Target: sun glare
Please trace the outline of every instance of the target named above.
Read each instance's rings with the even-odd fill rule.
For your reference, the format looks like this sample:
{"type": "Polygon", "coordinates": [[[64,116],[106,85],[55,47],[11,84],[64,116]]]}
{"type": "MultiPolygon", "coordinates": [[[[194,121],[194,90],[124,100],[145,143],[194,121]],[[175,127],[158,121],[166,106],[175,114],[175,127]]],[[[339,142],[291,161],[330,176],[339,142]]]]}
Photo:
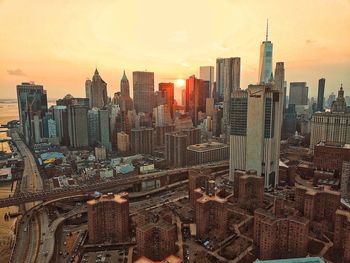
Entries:
{"type": "Polygon", "coordinates": [[[185,80],[183,79],[177,79],[176,82],[176,86],[179,87],[184,87],[185,85],[185,80]]]}

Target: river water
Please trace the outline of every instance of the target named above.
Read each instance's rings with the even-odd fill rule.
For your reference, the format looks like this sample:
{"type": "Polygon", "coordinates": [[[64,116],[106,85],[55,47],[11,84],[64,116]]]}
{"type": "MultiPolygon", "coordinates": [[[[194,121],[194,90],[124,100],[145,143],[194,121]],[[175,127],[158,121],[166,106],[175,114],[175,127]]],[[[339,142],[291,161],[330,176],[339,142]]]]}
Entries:
{"type": "MultiPolygon", "coordinates": [[[[9,208],[0,208],[0,262],[8,262],[11,250],[11,243],[14,237],[15,218],[13,218],[8,221],[5,221],[4,216],[5,213],[8,212],[14,213],[18,211],[18,207],[11,207],[9,208]]],[[[17,104],[16,100],[0,100],[0,124],[5,124],[11,120],[18,119],[18,115],[17,104]]],[[[5,183],[0,183],[0,198],[4,198],[14,193],[11,190],[11,182],[7,182],[5,183]]],[[[7,143],[0,143],[0,149],[5,151],[10,152],[10,149],[7,143]]],[[[0,132],[0,139],[7,138],[6,133],[0,132]]],[[[16,189],[13,187],[13,191],[16,189]]]]}

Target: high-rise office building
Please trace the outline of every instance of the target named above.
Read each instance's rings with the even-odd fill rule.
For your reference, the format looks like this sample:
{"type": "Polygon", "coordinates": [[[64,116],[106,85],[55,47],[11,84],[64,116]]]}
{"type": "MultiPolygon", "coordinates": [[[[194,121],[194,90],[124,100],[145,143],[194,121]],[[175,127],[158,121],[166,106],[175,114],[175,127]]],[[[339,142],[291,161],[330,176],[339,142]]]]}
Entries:
{"type": "Polygon", "coordinates": [[[292,82],[290,83],[289,98],[289,104],[293,104],[297,106],[308,105],[308,87],[306,86],[306,82],[292,82]]]}
{"type": "Polygon", "coordinates": [[[129,240],[129,209],[128,194],[124,192],[117,195],[110,193],[103,195],[97,199],[89,200],[87,203],[88,223],[89,243],[101,243],[106,241],[113,242],[125,242],[129,240]]]}
{"type": "Polygon", "coordinates": [[[92,80],[86,80],[85,85],[86,97],[89,98],[89,104],[90,108],[96,107],[97,108],[102,108],[108,103],[107,90],[107,83],[103,80],[99,74],[99,73],[96,67],[92,80]]]}
{"type": "Polygon", "coordinates": [[[233,92],[231,103],[231,125],[230,148],[230,180],[234,181],[234,170],[256,170],[258,175],[264,177],[265,186],[275,186],[278,182],[280,131],[280,125],[282,116],[279,112],[283,109],[280,104],[283,103],[283,93],[276,84],[271,83],[268,85],[249,85],[247,90],[237,90],[233,92]]]}
{"type": "Polygon", "coordinates": [[[42,132],[39,126],[39,123],[45,115],[48,109],[47,102],[47,94],[42,85],[36,85],[32,83],[25,82],[17,86],[17,93],[18,109],[20,121],[20,129],[25,139],[26,143],[31,144],[36,142],[40,142],[41,135],[42,132]]]}
{"type": "Polygon", "coordinates": [[[215,98],[216,102],[223,102],[223,117],[222,128],[223,126],[222,132],[225,136],[225,142],[228,142],[229,138],[230,130],[230,110],[229,112],[230,105],[231,95],[234,90],[240,90],[240,57],[232,57],[230,58],[217,58],[216,63],[216,94],[215,98]]]}
{"type": "Polygon", "coordinates": [[[121,111],[126,112],[129,110],[133,110],[133,102],[130,96],[130,91],[128,78],[127,77],[125,72],[124,70],[123,75],[120,84],[120,99],[119,103],[121,111]]]}
{"type": "Polygon", "coordinates": [[[104,110],[96,108],[94,108],[88,111],[88,131],[89,145],[92,146],[98,143],[99,144],[103,146],[107,149],[110,150],[111,148],[110,137],[109,118],[109,114],[108,110],[104,110]]]}
{"type": "Polygon", "coordinates": [[[213,97],[214,87],[214,67],[212,66],[200,66],[200,74],[199,78],[205,81],[209,81],[209,98],[211,98],[213,97]]]}
{"type": "Polygon", "coordinates": [[[198,79],[193,75],[186,80],[186,100],[185,111],[188,112],[191,117],[194,124],[195,125],[199,124],[198,123],[198,115],[200,104],[200,97],[202,93],[203,91],[204,93],[204,81],[200,79],[198,79]]]}
{"type": "Polygon", "coordinates": [[[137,72],[133,72],[133,92],[134,106],[137,113],[141,112],[148,113],[152,113],[153,108],[154,104],[154,73],[152,72],[147,72],[135,71],[137,72]]]}
{"type": "Polygon", "coordinates": [[[88,108],[87,106],[77,105],[72,105],[68,107],[68,130],[69,134],[70,146],[75,148],[84,147],[88,146],[88,108]]]}
{"type": "Polygon", "coordinates": [[[56,130],[59,141],[61,145],[69,146],[69,142],[68,125],[68,115],[67,106],[58,105],[54,105],[56,106],[53,106],[53,113],[54,119],[56,122],[56,130]]]}
{"type": "Polygon", "coordinates": [[[324,111],[324,99],[325,83],[325,78],[320,78],[318,82],[318,90],[317,101],[317,105],[316,110],[321,112],[324,111]]]}
{"type": "Polygon", "coordinates": [[[260,50],[259,72],[259,83],[261,84],[265,83],[265,84],[269,82],[272,77],[272,65],[273,61],[272,60],[273,56],[272,51],[273,53],[273,46],[272,42],[268,40],[268,25],[267,23],[266,34],[266,40],[261,43],[260,50]]]}
{"type": "Polygon", "coordinates": [[[170,83],[159,83],[159,91],[161,91],[162,95],[165,99],[165,102],[168,106],[170,111],[171,117],[173,117],[174,103],[174,83],[168,82],[170,83]]]}

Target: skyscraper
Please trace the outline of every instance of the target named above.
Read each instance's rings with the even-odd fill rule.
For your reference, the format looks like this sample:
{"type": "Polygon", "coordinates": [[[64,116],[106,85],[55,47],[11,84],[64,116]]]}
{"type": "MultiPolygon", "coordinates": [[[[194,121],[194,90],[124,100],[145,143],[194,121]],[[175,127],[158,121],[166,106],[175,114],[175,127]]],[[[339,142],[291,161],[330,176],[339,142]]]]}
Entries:
{"type": "Polygon", "coordinates": [[[41,137],[41,133],[39,123],[45,115],[48,109],[47,102],[47,94],[42,85],[36,85],[32,83],[25,82],[17,86],[17,93],[18,109],[20,121],[20,126],[21,132],[25,139],[26,143],[31,144],[37,142],[41,137]]]}
{"type": "Polygon", "coordinates": [[[79,105],[72,105],[68,107],[68,127],[70,143],[70,146],[75,148],[84,147],[88,146],[88,120],[87,118],[88,108],[87,106],[79,105]]]}
{"type": "Polygon", "coordinates": [[[133,102],[130,96],[130,93],[129,82],[124,70],[122,78],[120,82],[120,92],[121,90],[120,103],[119,101],[121,111],[126,112],[129,110],[133,110],[133,102]]]}
{"type": "Polygon", "coordinates": [[[108,102],[107,91],[107,83],[103,80],[99,74],[99,73],[96,67],[92,80],[86,80],[85,84],[86,96],[88,99],[89,97],[90,108],[96,107],[97,108],[101,108],[105,106],[108,102]]]}
{"type": "Polygon", "coordinates": [[[209,96],[210,98],[213,97],[214,85],[214,67],[212,66],[200,66],[200,74],[199,78],[205,81],[209,81],[209,96]]]}
{"type": "Polygon", "coordinates": [[[272,42],[268,40],[268,24],[267,22],[266,35],[266,40],[262,42],[261,46],[260,47],[260,52],[259,73],[259,83],[268,83],[270,79],[272,76],[272,56],[273,46],[272,42]]]}
{"type": "Polygon", "coordinates": [[[306,86],[306,82],[292,82],[290,83],[289,100],[289,104],[293,104],[297,106],[306,105],[308,104],[308,87],[306,86]]]}
{"type": "Polygon", "coordinates": [[[283,103],[283,92],[277,89],[281,86],[271,83],[268,85],[249,85],[247,90],[237,90],[233,92],[231,103],[231,125],[230,148],[230,180],[234,181],[234,170],[256,170],[258,175],[264,177],[265,186],[275,186],[278,182],[279,153],[280,133],[281,103],[283,103]]]}
{"type": "Polygon", "coordinates": [[[325,78],[320,78],[318,84],[318,88],[317,105],[317,111],[321,111],[321,113],[324,109],[324,98],[325,82],[325,78]]]}
{"type": "Polygon", "coordinates": [[[171,116],[172,117],[173,117],[174,101],[174,83],[168,82],[170,83],[159,83],[159,91],[163,92],[162,93],[162,96],[165,97],[165,102],[169,107],[170,112],[171,116]]]}
{"type": "Polygon", "coordinates": [[[222,100],[224,104],[223,109],[223,121],[222,123],[223,127],[222,131],[225,136],[225,140],[227,143],[229,139],[230,129],[230,105],[231,95],[234,90],[240,90],[240,57],[233,57],[231,58],[219,58],[216,60],[217,68],[216,75],[217,73],[216,80],[216,97],[215,95],[216,102],[221,102],[222,100]]]}
{"type": "Polygon", "coordinates": [[[152,72],[147,72],[135,71],[137,72],[133,72],[133,92],[134,106],[137,113],[141,112],[148,113],[152,113],[154,102],[153,103],[154,97],[154,73],[152,72]]]}
{"type": "Polygon", "coordinates": [[[58,138],[61,145],[69,146],[69,142],[68,125],[68,117],[67,106],[60,105],[57,105],[53,106],[53,112],[54,118],[56,122],[56,129],[58,138]]]}
{"type": "Polygon", "coordinates": [[[199,124],[198,123],[198,115],[200,103],[200,96],[204,91],[204,81],[200,79],[198,79],[193,75],[186,80],[186,103],[185,108],[186,112],[188,112],[191,117],[194,124],[195,125],[199,124]]]}

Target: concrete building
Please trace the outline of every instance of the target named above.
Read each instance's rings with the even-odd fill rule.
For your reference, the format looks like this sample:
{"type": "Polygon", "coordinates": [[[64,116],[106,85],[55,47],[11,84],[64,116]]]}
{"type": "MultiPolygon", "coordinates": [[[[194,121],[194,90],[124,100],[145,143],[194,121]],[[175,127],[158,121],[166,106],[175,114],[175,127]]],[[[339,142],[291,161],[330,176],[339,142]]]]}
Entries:
{"type": "Polygon", "coordinates": [[[111,149],[110,136],[109,118],[109,114],[108,110],[106,110],[95,108],[93,108],[88,111],[88,129],[89,145],[92,146],[96,144],[100,144],[104,146],[105,148],[109,150],[111,149]]]}
{"type": "Polygon", "coordinates": [[[289,98],[289,104],[293,104],[297,106],[308,105],[308,87],[306,86],[306,82],[292,82],[290,83],[289,98]]]}
{"type": "Polygon", "coordinates": [[[107,157],[107,152],[105,147],[103,146],[98,146],[100,147],[95,147],[95,156],[97,161],[101,160],[105,160],[107,157]]]}
{"type": "Polygon", "coordinates": [[[272,259],[302,257],[306,256],[308,252],[308,242],[309,220],[295,215],[285,215],[284,213],[283,200],[274,203],[280,206],[272,212],[259,208],[254,211],[254,230],[253,234],[254,245],[258,253],[258,257],[263,260],[268,259],[272,259]]]}
{"type": "Polygon", "coordinates": [[[342,255],[343,261],[341,262],[350,262],[350,212],[338,209],[336,212],[335,219],[334,235],[333,246],[336,251],[338,255],[342,255]]]}
{"type": "Polygon", "coordinates": [[[143,128],[135,129],[131,129],[130,142],[130,146],[132,154],[153,154],[154,145],[153,142],[153,128],[147,128],[141,127],[143,128]]]}
{"type": "Polygon", "coordinates": [[[196,203],[196,195],[194,190],[198,188],[202,188],[205,189],[207,185],[207,182],[215,178],[211,176],[211,172],[210,169],[191,169],[188,171],[189,179],[189,198],[191,206],[194,208],[196,203]]]}
{"type": "Polygon", "coordinates": [[[163,220],[159,222],[150,222],[136,227],[136,240],[137,244],[138,256],[144,256],[150,259],[155,261],[159,261],[176,252],[176,247],[175,243],[177,239],[176,230],[176,224],[171,224],[163,220]]]}
{"type": "Polygon", "coordinates": [[[311,125],[311,135],[310,148],[313,149],[315,145],[322,141],[325,142],[332,142],[342,144],[350,144],[350,112],[346,112],[346,104],[344,98],[344,92],[341,86],[338,93],[338,97],[336,101],[332,104],[331,112],[317,112],[312,116],[311,125]]]}
{"type": "Polygon", "coordinates": [[[232,95],[231,106],[230,110],[231,122],[230,151],[230,180],[234,181],[234,170],[256,170],[258,175],[264,177],[265,183],[265,187],[274,186],[278,183],[279,147],[281,135],[281,131],[283,96],[283,92],[280,86],[273,83],[267,85],[249,85],[247,90],[235,90],[232,95]]]}
{"type": "Polygon", "coordinates": [[[153,109],[153,117],[155,120],[155,124],[156,126],[160,126],[171,125],[172,123],[171,113],[168,105],[166,104],[162,105],[160,105],[154,108],[153,109]]]}
{"type": "Polygon", "coordinates": [[[39,126],[39,121],[40,123],[48,109],[47,102],[47,94],[42,85],[37,85],[32,82],[25,82],[16,86],[17,93],[18,109],[19,116],[20,122],[20,130],[24,137],[27,144],[32,144],[40,142],[42,130],[39,126]]]}
{"type": "Polygon", "coordinates": [[[340,204],[340,193],[336,191],[333,191],[323,187],[313,188],[307,188],[304,186],[296,185],[295,194],[295,208],[303,214],[303,216],[311,221],[327,221],[327,224],[334,225],[335,217],[335,211],[339,208],[340,204]]]}
{"type": "Polygon", "coordinates": [[[155,146],[157,146],[161,147],[165,146],[166,139],[165,137],[167,133],[171,133],[174,132],[175,128],[175,125],[171,124],[172,125],[168,125],[156,126],[155,129],[155,136],[154,140],[155,146]]]}
{"type": "Polygon", "coordinates": [[[128,153],[130,149],[129,136],[129,135],[124,132],[120,132],[118,133],[117,134],[117,148],[118,152],[123,153],[123,154],[128,153]]]}
{"type": "Polygon", "coordinates": [[[96,67],[94,74],[92,78],[92,80],[86,80],[85,85],[86,96],[89,100],[89,104],[90,108],[96,107],[97,108],[102,108],[108,103],[107,90],[107,83],[103,80],[99,74],[99,73],[96,67]]]}
{"type": "Polygon", "coordinates": [[[171,118],[173,118],[174,108],[174,83],[168,82],[170,83],[159,83],[159,90],[162,94],[162,95],[165,99],[165,103],[167,104],[170,111],[171,118]]]}
{"type": "Polygon", "coordinates": [[[350,198],[350,161],[343,161],[342,165],[342,169],[341,180],[340,184],[341,198],[342,198],[348,201],[350,198]]]}
{"type": "Polygon", "coordinates": [[[336,113],[344,113],[348,112],[347,107],[347,106],[344,95],[344,91],[341,83],[341,86],[338,92],[338,96],[337,98],[332,104],[331,108],[331,112],[336,113]]]}
{"type": "Polygon", "coordinates": [[[259,207],[263,204],[264,192],[264,177],[258,176],[256,171],[252,170],[246,171],[240,171],[236,170],[234,176],[234,197],[238,198],[238,202],[242,204],[243,203],[250,202],[257,207],[259,207]]]}
{"type": "Polygon", "coordinates": [[[186,134],[179,132],[173,132],[171,133],[166,133],[165,136],[165,157],[167,161],[168,166],[175,168],[178,167],[183,167],[187,165],[186,152],[187,146],[188,146],[187,142],[187,138],[186,134]]]}
{"type": "Polygon", "coordinates": [[[342,174],[342,167],[344,161],[350,161],[350,145],[348,144],[343,145],[335,143],[327,142],[319,142],[314,148],[314,157],[313,161],[315,170],[321,170],[334,172],[337,177],[342,174]]]}
{"type": "Polygon", "coordinates": [[[74,148],[84,147],[88,146],[88,119],[87,115],[88,111],[88,107],[87,106],[77,105],[72,105],[68,107],[68,128],[69,134],[70,146],[74,148]]]}
{"type": "Polygon", "coordinates": [[[94,244],[97,243],[101,243],[106,241],[115,242],[124,242],[128,241],[130,237],[129,228],[129,209],[128,194],[124,192],[117,195],[110,193],[106,195],[102,195],[100,198],[87,201],[88,220],[88,224],[89,242],[94,244]]]}
{"type": "Polygon", "coordinates": [[[153,108],[154,104],[154,74],[153,72],[149,72],[135,71],[137,72],[133,72],[133,91],[134,107],[137,113],[141,112],[148,113],[152,113],[153,108]]]}
{"type": "Polygon", "coordinates": [[[200,66],[200,73],[199,78],[205,81],[209,81],[209,97],[212,98],[213,98],[214,86],[214,66],[200,66]]]}
{"type": "Polygon", "coordinates": [[[325,78],[321,78],[320,80],[319,78],[318,87],[317,104],[317,108],[316,106],[317,111],[319,111],[323,112],[324,110],[324,99],[325,83],[325,78]]]}
{"type": "Polygon", "coordinates": [[[258,83],[261,84],[268,83],[269,81],[272,77],[272,73],[273,53],[273,46],[272,42],[268,40],[268,25],[267,23],[266,34],[266,40],[261,43],[260,48],[259,70],[259,76],[258,83]]]}
{"type": "Polygon", "coordinates": [[[228,211],[226,205],[228,200],[219,196],[219,192],[215,190],[215,181],[209,181],[207,189],[198,188],[194,190],[196,202],[195,203],[195,208],[196,234],[197,238],[204,239],[213,236],[223,239],[227,236],[228,218],[228,211]]]}
{"type": "Polygon", "coordinates": [[[216,93],[215,102],[223,102],[223,124],[222,122],[223,127],[222,132],[225,136],[225,142],[227,143],[229,142],[230,126],[230,107],[231,95],[233,91],[240,89],[240,57],[233,57],[229,58],[217,58],[216,63],[217,64],[216,71],[216,93]]]}
{"type": "Polygon", "coordinates": [[[229,146],[226,144],[221,143],[217,142],[209,142],[211,143],[206,143],[191,145],[187,147],[187,156],[188,164],[191,165],[198,165],[213,162],[228,160],[229,156],[229,146]]]}
{"type": "Polygon", "coordinates": [[[206,101],[206,109],[205,111],[207,116],[213,117],[213,113],[215,108],[214,105],[214,98],[207,98],[206,101]]]}

